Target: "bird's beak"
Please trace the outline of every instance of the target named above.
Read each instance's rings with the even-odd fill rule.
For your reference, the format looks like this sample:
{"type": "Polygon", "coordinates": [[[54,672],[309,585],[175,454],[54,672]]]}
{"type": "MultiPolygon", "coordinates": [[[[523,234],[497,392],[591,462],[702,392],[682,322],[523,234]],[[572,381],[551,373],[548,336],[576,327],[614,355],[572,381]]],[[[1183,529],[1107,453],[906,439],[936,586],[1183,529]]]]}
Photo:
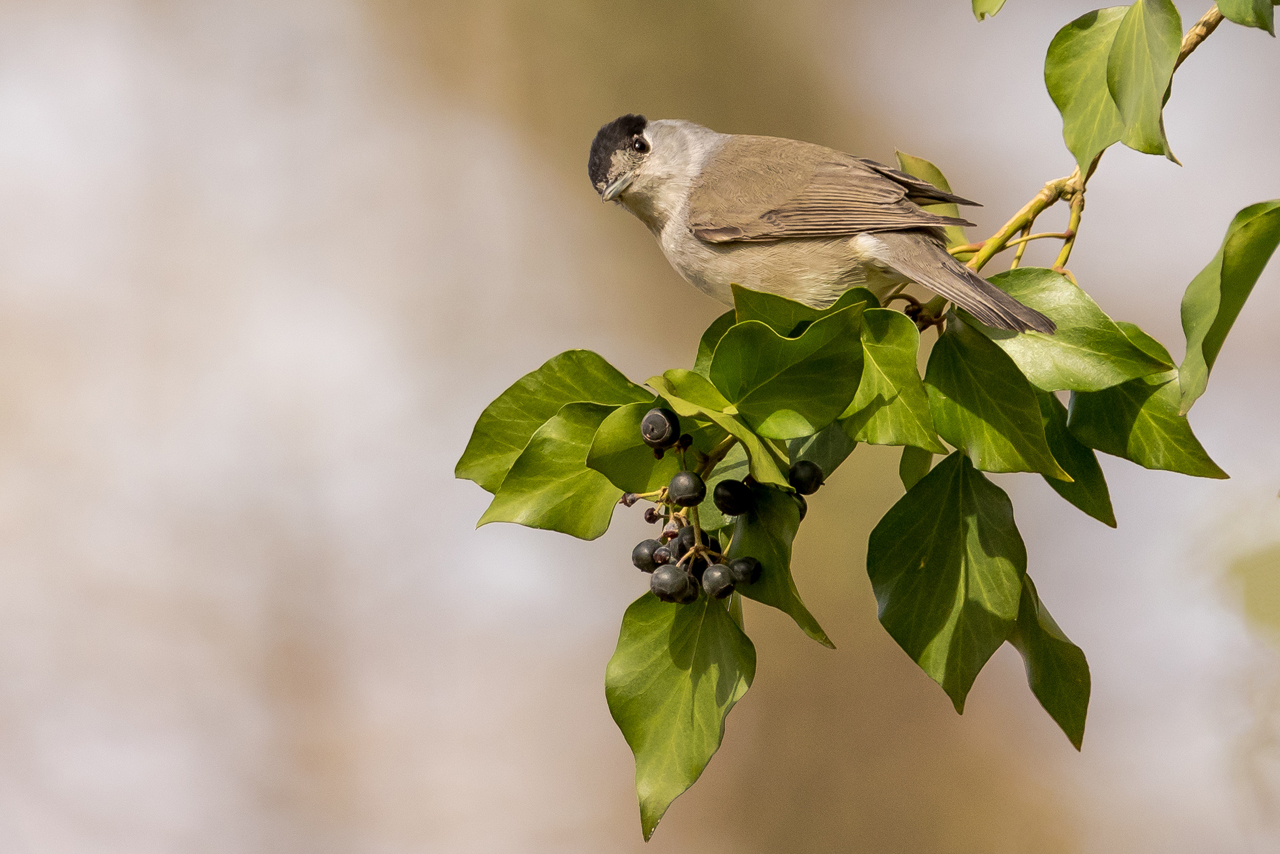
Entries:
{"type": "Polygon", "coordinates": [[[612,201],[628,187],[634,178],[634,171],[627,171],[620,176],[607,187],[602,194],[602,201],[607,202],[612,201]]]}

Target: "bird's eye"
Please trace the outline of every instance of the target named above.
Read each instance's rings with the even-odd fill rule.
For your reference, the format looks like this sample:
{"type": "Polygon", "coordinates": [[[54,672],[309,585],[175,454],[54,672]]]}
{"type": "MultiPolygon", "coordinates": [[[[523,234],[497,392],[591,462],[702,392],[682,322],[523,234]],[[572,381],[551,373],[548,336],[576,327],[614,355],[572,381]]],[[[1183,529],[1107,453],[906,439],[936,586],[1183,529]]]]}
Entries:
{"type": "Polygon", "coordinates": [[[646,153],[651,149],[648,143],[642,136],[637,136],[633,139],[632,148],[638,153],[646,153]]]}

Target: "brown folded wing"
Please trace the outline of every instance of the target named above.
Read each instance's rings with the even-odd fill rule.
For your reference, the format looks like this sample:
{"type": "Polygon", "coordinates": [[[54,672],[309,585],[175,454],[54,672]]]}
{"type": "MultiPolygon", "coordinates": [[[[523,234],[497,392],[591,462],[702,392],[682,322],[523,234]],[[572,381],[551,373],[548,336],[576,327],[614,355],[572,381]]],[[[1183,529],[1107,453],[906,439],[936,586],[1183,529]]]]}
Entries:
{"type": "Polygon", "coordinates": [[[889,167],[820,146],[799,141],[755,136],[733,136],[708,160],[690,196],[689,225],[699,239],[713,243],[850,235],[866,231],[888,231],[970,224],[967,220],[928,213],[916,205],[944,202],[975,204],[889,167]]]}

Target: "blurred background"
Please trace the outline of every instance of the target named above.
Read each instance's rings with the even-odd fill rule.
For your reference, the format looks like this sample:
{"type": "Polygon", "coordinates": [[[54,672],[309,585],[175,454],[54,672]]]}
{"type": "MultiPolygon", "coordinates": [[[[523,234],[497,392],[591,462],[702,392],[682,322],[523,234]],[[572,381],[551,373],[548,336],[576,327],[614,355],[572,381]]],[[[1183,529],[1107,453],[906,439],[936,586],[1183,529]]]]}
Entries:
{"type": "MultiPolygon", "coordinates": [[[[1092,663],[1093,696],[1083,753],[1077,754],[1028,692],[1019,657],[1006,645],[978,679],[963,718],[879,627],[864,564],[866,534],[900,494],[896,450],[861,447],[815,500],[794,557],[799,589],[839,648],[822,650],[778,613],[747,603],[760,670],[702,781],[674,804],[648,848],[641,841],[630,751],[609,717],[601,686],[623,608],[646,588],[626,556],[648,526],[625,510],[594,544],[501,524],[473,530],[489,496],[451,474],[480,410],[519,376],[565,348],[593,348],[637,380],[692,360],[699,331],[722,310],[678,279],[640,224],[593,193],[584,168],[595,129],[624,111],[696,120],[720,130],[799,137],[891,163],[895,147],[937,161],[958,192],[984,201],[976,236],[988,234],[1042,185],[1073,166],[1041,79],[1044,50],[1058,27],[1095,4],[1015,1],[980,26],[963,0],[728,2],[297,0],[203,2],[0,2],[0,851],[7,852],[869,852],[1268,852],[1280,842],[1280,342],[1280,262],[1271,264],[1228,342],[1192,424],[1231,481],[1194,480],[1103,458],[1121,528],[1112,532],[1060,501],[1038,477],[1005,475],[1042,597],[1092,663]]],[[[1225,24],[1178,73],[1165,121],[1182,166],[1113,148],[1096,176],[1072,268],[1113,316],[1139,323],[1182,355],[1178,300],[1242,206],[1280,196],[1279,46],[1262,32],[1225,24]]]]}

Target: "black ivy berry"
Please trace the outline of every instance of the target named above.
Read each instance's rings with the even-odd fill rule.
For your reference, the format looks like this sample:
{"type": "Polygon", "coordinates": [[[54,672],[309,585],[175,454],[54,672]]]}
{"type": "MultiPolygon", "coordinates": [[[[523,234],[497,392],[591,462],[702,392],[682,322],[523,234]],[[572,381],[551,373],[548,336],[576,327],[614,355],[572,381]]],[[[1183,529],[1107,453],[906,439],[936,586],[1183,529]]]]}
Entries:
{"type": "Polygon", "coordinates": [[[654,524],[661,520],[663,517],[655,507],[648,507],[645,512],[645,520],[647,523],[654,524]]]}
{"type": "Polygon", "coordinates": [[[701,503],[706,498],[706,486],[702,478],[694,472],[686,471],[681,471],[673,477],[668,487],[668,497],[676,504],[685,507],[693,507],[701,503]]]}
{"type": "Polygon", "coordinates": [[[729,564],[729,571],[734,582],[738,584],[752,584],[759,580],[762,573],[762,566],[756,558],[747,556],[736,560],[729,564]]]}
{"type": "Polygon", "coordinates": [[[678,416],[670,410],[662,408],[656,408],[649,411],[644,417],[641,424],[641,435],[644,442],[654,449],[666,449],[676,444],[680,437],[680,425],[678,416]]]}
{"type": "Polygon", "coordinates": [[[713,492],[714,505],[725,515],[734,516],[749,512],[753,505],[753,499],[750,487],[741,481],[731,479],[720,481],[716,486],[713,492]]]}
{"type": "Polygon", "coordinates": [[[735,583],[730,568],[722,564],[714,564],[706,569],[701,580],[702,586],[708,595],[718,599],[722,599],[728,596],[734,591],[735,583]]]}
{"type": "Polygon", "coordinates": [[[657,565],[654,559],[654,552],[662,546],[656,539],[646,539],[635,546],[632,555],[633,565],[645,572],[653,572],[657,565]]]}
{"type": "Polygon", "coordinates": [[[791,486],[801,495],[810,495],[817,491],[822,485],[825,477],[821,468],[816,464],[807,460],[802,460],[791,466],[788,475],[788,480],[791,486]]]}
{"type": "Polygon", "coordinates": [[[651,590],[657,598],[665,602],[678,602],[683,600],[687,595],[689,587],[693,586],[693,581],[684,571],[673,565],[668,564],[657,568],[653,573],[650,584],[651,590]]]}
{"type": "Polygon", "coordinates": [[[675,558],[670,545],[661,545],[652,552],[651,557],[654,564],[658,566],[674,562],[675,558]]]}

